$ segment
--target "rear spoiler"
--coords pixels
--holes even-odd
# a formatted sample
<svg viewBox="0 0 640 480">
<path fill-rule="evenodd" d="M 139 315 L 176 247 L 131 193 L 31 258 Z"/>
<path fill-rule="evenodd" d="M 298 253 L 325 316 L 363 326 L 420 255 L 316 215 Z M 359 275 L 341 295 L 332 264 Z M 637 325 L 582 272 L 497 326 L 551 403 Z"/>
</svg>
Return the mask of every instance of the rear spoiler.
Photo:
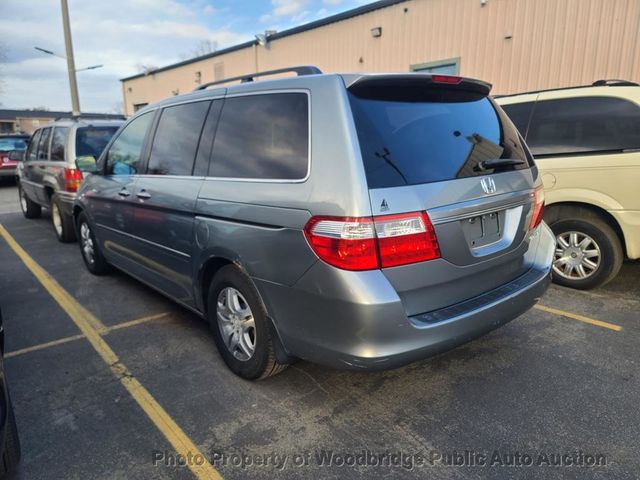
<svg viewBox="0 0 640 480">
<path fill-rule="evenodd" d="M 441 92 L 441 94 L 458 92 L 464 97 L 474 97 L 478 98 L 488 96 L 492 87 L 490 83 L 470 78 L 447 75 L 411 73 L 409 74 L 382 74 L 360 75 L 343 75 L 347 89 L 355 95 L 361 97 L 385 98 L 391 100 L 397 97 L 403 97 L 407 94 L 422 96 L 421 94 Z"/>
</svg>

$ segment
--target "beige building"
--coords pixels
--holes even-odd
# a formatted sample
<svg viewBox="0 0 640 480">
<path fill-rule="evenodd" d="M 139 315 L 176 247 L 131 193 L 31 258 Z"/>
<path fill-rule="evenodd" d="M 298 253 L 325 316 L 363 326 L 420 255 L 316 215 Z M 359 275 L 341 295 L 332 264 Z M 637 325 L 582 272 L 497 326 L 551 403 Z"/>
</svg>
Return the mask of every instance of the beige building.
<svg viewBox="0 0 640 480">
<path fill-rule="evenodd" d="M 138 108 L 170 96 L 188 92 L 203 83 L 249 73 L 296 65 L 313 64 L 325 72 L 345 72 L 418 71 L 452 73 L 483 79 L 492 83 L 494 95 L 549 88 L 589 84 L 599 79 L 623 79 L 640 81 L 640 0 L 383 0 L 334 16 L 254 40 L 210 54 L 157 69 L 151 72 L 122 79 L 125 110 L 128 116 Z"/>
<path fill-rule="evenodd" d="M 39 127 L 45 125 L 58 119 L 68 119 L 73 118 L 72 112 L 68 112 L 41 110 L 16 110 L 0 109 L 0 134 L 23 133 L 31 134 Z M 89 120 L 94 119 L 123 119 L 122 115 L 114 114 L 86 113 L 82 113 L 81 118 Z"/>
</svg>

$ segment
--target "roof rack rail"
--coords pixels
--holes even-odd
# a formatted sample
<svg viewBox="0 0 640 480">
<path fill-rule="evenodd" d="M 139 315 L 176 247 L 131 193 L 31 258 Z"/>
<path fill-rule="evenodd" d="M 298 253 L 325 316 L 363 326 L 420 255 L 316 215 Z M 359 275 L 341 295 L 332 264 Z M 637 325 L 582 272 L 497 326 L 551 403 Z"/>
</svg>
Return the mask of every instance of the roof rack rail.
<svg viewBox="0 0 640 480">
<path fill-rule="evenodd" d="M 616 79 L 604 79 L 593 82 L 592 86 L 640 86 L 638 83 L 626 80 Z"/>
<path fill-rule="evenodd" d="M 203 90 L 209 87 L 239 80 L 242 83 L 253 82 L 255 77 L 281 74 L 282 73 L 295 73 L 299 76 L 318 74 L 323 73 L 318 67 L 310 65 L 305 65 L 303 66 L 298 66 L 272 70 L 253 73 L 205 83 L 197 87 L 194 91 Z"/>
</svg>

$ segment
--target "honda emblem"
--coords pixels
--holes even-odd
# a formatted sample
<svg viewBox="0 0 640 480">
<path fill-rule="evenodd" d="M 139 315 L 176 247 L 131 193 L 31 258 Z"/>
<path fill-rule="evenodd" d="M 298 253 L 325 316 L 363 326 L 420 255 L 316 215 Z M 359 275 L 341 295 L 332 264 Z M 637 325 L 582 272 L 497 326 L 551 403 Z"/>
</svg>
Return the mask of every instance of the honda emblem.
<svg viewBox="0 0 640 480">
<path fill-rule="evenodd" d="M 489 177 L 485 177 L 481 179 L 481 186 L 485 194 L 491 194 L 496 192 L 496 186 L 494 181 L 493 178 Z"/>
</svg>

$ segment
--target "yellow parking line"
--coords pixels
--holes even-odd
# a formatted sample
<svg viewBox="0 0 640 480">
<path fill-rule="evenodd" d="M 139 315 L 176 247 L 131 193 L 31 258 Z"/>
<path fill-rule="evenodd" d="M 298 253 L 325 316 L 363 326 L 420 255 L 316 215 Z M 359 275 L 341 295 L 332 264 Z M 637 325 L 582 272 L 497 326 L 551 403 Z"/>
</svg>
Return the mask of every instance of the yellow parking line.
<svg viewBox="0 0 640 480">
<path fill-rule="evenodd" d="M 0 223 L 0 234 L 14 252 L 74 322 L 106 364 L 118 378 L 124 387 L 171 444 L 175 450 L 185 458 L 191 458 L 195 455 L 206 458 L 184 432 L 146 389 L 131 373 L 101 336 L 94 323 L 91 319 L 92 315 L 85 309 L 40 266 L 27 253 Z M 190 462 L 189 467 L 198 479 L 222 479 L 219 473 L 210 463 L 206 462 Z"/>
<path fill-rule="evenodd" d="M 84 334 L 78 334 L 76 335 L 70 336 L 48 342 L 35 345 L 17 350 L 5 353 L 4 358 L 9 358 L 28 353 L 45 349 L 50 347 L 67 343 L 73 341 L 85 338 Z"/>
<path fill-rule="evenodd" d="M 615 331 L 619 331 L 624 330 L 622 326 L 607 322 L 591 318 L 570 312 L 538 304 L 534 306 L 534 308 L 550 313 L 562 316 L 586 323 Z"/>
<path fill-rule="evenodd" d="M 145 323 L 162 318 L 166 317 L 170 314 L 167 312 L 163 312 L 163 313 L 147 316 L 133 320 L 106 327 L 105 328 L 105 332 L 108 333 L 112 331 L 127 328 Z"/>
<path fill-rule="evenodd" d="M 73 341 L 86 338 L 84 334 L 78 334 L 31 346 L 5 353 L 4 357 L 9 358 L 63 344 Z M 103 335 L 112 331 L 131 327 L 169 316 L 168 312 L 148 316 L 106 327 L 101 334 Z"/>
</svg>

